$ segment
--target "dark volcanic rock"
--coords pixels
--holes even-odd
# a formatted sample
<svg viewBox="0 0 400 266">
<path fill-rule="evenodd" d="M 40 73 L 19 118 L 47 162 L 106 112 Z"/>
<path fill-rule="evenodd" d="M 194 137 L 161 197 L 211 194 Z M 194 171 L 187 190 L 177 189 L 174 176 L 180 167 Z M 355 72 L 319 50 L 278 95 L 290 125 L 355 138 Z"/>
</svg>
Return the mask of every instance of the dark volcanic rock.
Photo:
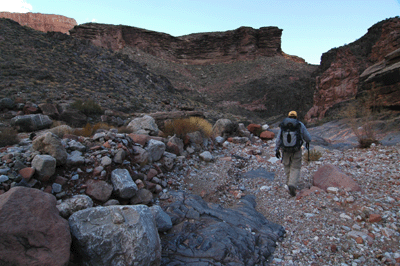
<svg viewBox="0 0 400 266">
<path fill-rule="evenodd" d="M 195 265 L 265 265 L 275 249 L 277 241 L 286 233 L 283 227 L 268 221 L 265 217 L 256 211 L 254 197 L 246 195 L 233 209 L 225 209 L 218 204 L 206 203 L 201 197 L 180 192 L 170 192 L 170 199 L 171 203 L 163 207 L 172 220 L 174 227 L 165 234 L 160 236 L 163 248 L 162 255 L 162 265 L 183 265 L 188 263 Z"/>
</svg>

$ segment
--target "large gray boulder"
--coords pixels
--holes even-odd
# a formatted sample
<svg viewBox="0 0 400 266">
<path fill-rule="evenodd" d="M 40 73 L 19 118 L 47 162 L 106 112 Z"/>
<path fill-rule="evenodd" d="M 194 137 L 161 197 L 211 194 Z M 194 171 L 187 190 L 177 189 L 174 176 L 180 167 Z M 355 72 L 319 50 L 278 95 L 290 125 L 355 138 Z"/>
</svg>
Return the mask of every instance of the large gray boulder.
<svg viewBox="0 0 400 266">
<path fill-rule="evenodd" d="M 41 265 L 64 266 L 68 265 L 70 255 L 71 237 L 68 222 L 59 215 L 56 206 L 56 199 L 53 195 L 41 191 L 41 190 L 23 187 L 15 187 L 0 196 L 0 265 Z"/>
<path fill-rule="evenodd" d="M 153 215 L 147 206 L 143 205 L 137 205 L 133 206 L 128 205 L 124 206 L 113 206 L 90 208 L 75 213 L 68 219 L 75 245 L 83 260 L 83 265 L 122 265 L 126 266 L 133 265 L 160 265 L 161 255 L 161 249 L 160 240 Z"/>
<path fill-rule="evenodd" d="M 153 117 L 146 115 L 145 116 L 138 118 L 133 119 L 128 125 L 127 128 L 129 128 L 133 133 L 142 134 L 147 134 L 151 136 L 157 136 L 159 132 L 159 129 Z"/>
<path fill-rule="evenodd" d="M 53 121 L 48 116 L 40 114 L 31 114 L 29 115 L 17 116 L 11 119 L 11 125 L 17 127 L 19 131 L 28 132 L 36 131 L 48 128 L 52 125 Z"/>
</svg>

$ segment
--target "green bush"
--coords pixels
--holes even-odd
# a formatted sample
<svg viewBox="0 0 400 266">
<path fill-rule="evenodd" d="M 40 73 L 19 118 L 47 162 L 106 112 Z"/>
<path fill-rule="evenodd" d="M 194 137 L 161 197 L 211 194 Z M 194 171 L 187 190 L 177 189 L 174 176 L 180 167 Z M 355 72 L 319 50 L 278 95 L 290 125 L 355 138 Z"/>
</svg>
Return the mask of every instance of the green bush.
<svg viewBox="0 0 400 266">
<path fill-rule="evenodd" d="M 17 131 L 11 128 L 3 128 L 1 129 L 0 130 L 0 147 L 4 147 L 9 145 L 13 145 L 18 143 Z"/>
<path fill-rule="evenodd" d="M 90 99 L 84 102 L 80 100 L 78 100 L 71 104 L 72 107 L 80 111 L 86 115 L 92 115 L 99 114 L 103 114 L 103 110 L 102 110 L 101 106 L 94 102 L 94 101 Z"/>
</svg>

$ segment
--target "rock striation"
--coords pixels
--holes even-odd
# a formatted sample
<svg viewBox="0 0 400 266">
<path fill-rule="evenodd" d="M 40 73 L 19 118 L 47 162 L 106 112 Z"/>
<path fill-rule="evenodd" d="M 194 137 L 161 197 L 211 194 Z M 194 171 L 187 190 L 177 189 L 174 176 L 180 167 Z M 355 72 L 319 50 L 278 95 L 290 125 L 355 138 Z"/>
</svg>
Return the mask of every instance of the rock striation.
<svg viewBox="0 0 400 266">
<path fill-rule="evenodd" d="M 28 26 L 36 30 L 44 32 L 52 31 L 56 32 L 60 32 L 68 34 L 71 29 L 78 24 L 75 19 L 66 17 L 65 16 L 49 14 L 33 13 L 30 12 L 24 13 L 0 12 L 0 18 L 8 18 L 17 22 L 23 26 Z"/>
<path fill-rule="evenodd" d="M 192 64 L 209 64 L 221 62 L 230 62 L 238 60 L 245 60 L 254 59 L 260 56 L 269 56 L 282 55 L 281 46 L 281 40 L 282 30 L 276 27 L 262 27 L 259 29 L 254 29 L 250 27 L 241 27 L 235 30 L 220 32 L 213 32 L 193 34 L 177 37 L 166 34 L 129 26 L 119 25 L 112 25 L 93 23 L 89 23 L 76 26 L 70 31 L 71 35 L 77 38 L 91 40 L 95 45 L 114 50 L 120 50 L 126 47 L 134 47 L 149 54 L 168 60 L 176 62 Z"/>
<path fill-rule="evenodd" d="M 352 43 L 341 47 L 332 49 L 322 55 L 321 62 L 316 79 L 316 83 L 313 106 L 307 113 L 305 117 L 307 121 L 318 119 L 322 119 L 330 109 L 338 107 L 344 102 L 359 97 L 361 91 L 370 91 L 373 86 L 377 89 L 378 97 L 392 98 L 392 102 L 381 101 L 384 107 L 389 107 L 399 100 L 399 96 L 394 88 L 398 85 L 399 81 L 391 78 L 387 79 L 385 75 L 380 75 L 381 79 L 368 79 L 368 75 L 371 71 L 363 72 L 368 68 L 375 64 L 392 65 L 391 75 L 396 73 L 398 66 L 394 64 L 398 55 L 391 53 L 400 48 L 400 18 L 396 17 L 382 21 L 372 26 L 364 36 Z"/>
</svg>

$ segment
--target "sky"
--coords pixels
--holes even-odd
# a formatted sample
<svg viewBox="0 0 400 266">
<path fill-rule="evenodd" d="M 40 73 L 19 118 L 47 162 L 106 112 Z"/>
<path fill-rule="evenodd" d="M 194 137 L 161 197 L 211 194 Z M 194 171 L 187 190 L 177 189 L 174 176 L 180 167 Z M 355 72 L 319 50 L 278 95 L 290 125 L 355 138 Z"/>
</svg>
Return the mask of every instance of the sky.
<svg viewBox="0 0 400 266">
<path fill-rule="evenodd" d="M 17 12 L 27 12 L 62 15 L 76 20 L 78 24 L 92 22 L 119 25 L 126 25 L 169 34 L 173 36 L 180 36 L 195 33 L 233 30 L 243 26 L 255 28 L 274 26 L 283 29 L 281 46 L 284 53 L 301 57 L 311 64 L 319 64 L 321 55 L 333 48 L 348 44 L 358 39 L 367 33 L 369 27 L 385 19 L 400 16 L 400 0 L 116 0 L 112 1 L 98 0 L 0 0 L 0 11 Z"/>
</svg>

